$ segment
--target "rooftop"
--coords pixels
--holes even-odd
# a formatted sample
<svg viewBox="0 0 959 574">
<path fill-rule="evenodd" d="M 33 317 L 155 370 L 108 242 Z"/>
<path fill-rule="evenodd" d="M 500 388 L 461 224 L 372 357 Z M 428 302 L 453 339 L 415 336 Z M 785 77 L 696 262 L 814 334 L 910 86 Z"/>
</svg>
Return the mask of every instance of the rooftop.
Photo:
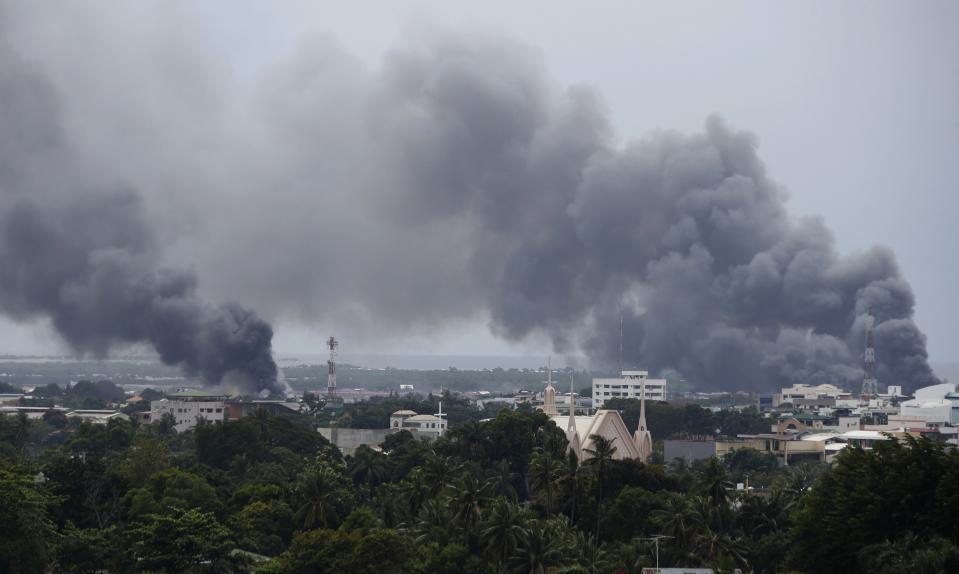
<svg viewBox="0 0 959 574">
<path fill-rule="evenodd" d="M 422 415 L 415 415 L 408 418 L 407 421 L 420 422 L 437 422 L 442 420 L 435 416 L 426 414 Z"/>
<path fill-rule="evenodd" d="M 880 431 L 864 430 L 856 430 L 843 433 L 840 437 L 844 439 L 863 440 L 889 440 L 890 438 Z"/>
<path fill-rule="evenodd" d="M 167 394 L 168 397 L 175 398 L 214 398 L 224 396 L 210 393 L 203 391 L 192 389 L 182 389 L 172 393 Z"/>
<path fill-rule="evenodd" d="M 794 419 L 802 422 L 807 421 L 826 421 L 831 420 L 830 417 L 804 412 L 800 412 L 792 414 L 778 416 L 779 421 L 790 419 Z"/>
<path fill-rule="evenodd" d="M 839 435 L 835 433 L 816 433 L 814 434 L 808 434 L 801 437 L 801 440 L 807 441 L 818 442 L 824 442 L 833 439 L 838 439 Z"/>
</svg>

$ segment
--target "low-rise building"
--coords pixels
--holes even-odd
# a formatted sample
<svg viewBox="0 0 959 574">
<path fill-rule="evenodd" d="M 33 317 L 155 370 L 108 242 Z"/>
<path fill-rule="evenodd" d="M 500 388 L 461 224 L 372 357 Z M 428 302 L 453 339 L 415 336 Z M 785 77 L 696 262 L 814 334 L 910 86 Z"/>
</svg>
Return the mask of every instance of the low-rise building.
<svg viewBox="0 0 959 574">
<path fill-rule="evenodd" d="M 687 464 L 694 461 L 714 457 L 722 457 L 738 449 L 749 448 L 775 456 L 781 466 L 793 464 L 802 460 L 815 460 L 828 462 L 833 454 L 826 448 L 829 442 L 826 437 L 835 437 L 835 435 L 812 435 L 808 438 L 793 434 L 764 433 L 752 435 L 739 435 L 736 439 L 716 440 L 664 440 L 664 460 L 668 463 L 678 458 L 685 460 Z"/>
<path fill-rule="evenodd" d="M 25 393 L 2 393 L 0 396 L 0 405 L 15 406 L 19 404 L 20 399 L 26 396 Z"/>
<path fill-rule="evenodd" d="M 647 370 L 623 370 L 621 378 L 593 378 L 592 383 L 592 406 L 596 409 L 602 409 L 606 400 L 617 398 L 639 399 L 644 386 L 646 400 L 657 401 L 665 401 L 667 394 L 667 383 L 665 379 L 649 379 Z"/>
<path fill-rule="evenodd" d="M 796 384 L 791 387 L 782 388 L 779 400 L 779 404 L 786 403 L 795 404 L 795 401 L 799 400 L 812 401 L 810 400 L 830 398 L 834 400 L 839 399 L 845 395 L 850 397 L 850 393 L 843 389 L 830 384 L 813 385 L 803 384 Z"/>
<path fill-rule="evenodd" d="M 776 424 L 772 426 L 771 431 L 782 434 L 789 433 L 805 432 L 814 429 L 822 429 L 825 424 L 831 421 L 831 417 L 805 412 L 795 412 L 797 413 L 784 414 L 778 417 Z"/>
<path fill-rule="evenodd" d="M 67 418 L 73 418 L 91 422 L 97 424 L 106 424 L 111 420 L 120 420 L 129 421 L 130 417 L 124 413 L 114 410 L 100 410 L 86 409 L 84 410 L 73 410 L 66 413 Z"/>
<path fill-rule="evenodd" d="M 442 409 L 440 404 L 440 412 L 435 415 L 421 415 L 411 410 L 400 410 L 391 414 L 388 428 L 382 429 L 363 429 L 328 427 L 322 427 L 317 429 L 319 433 L 327 439 L 345 455 L 352 456 L 359 447 L 364 445 L 377 449 L 383 442 L 388 435 L 404 430 L 408 431 L 417 439 L 432 439 L 441 436 L 447 429 L 447 422 L 443 417 Z"/>
<path fill-rule="evenodd" d="M 227 419 L 226 408 L 226 396 L 213 394 L 190 389 L 181 389 L 159 400 L 151 401 L 150 416 L 151 420 L 159 422 L 167 413 L 173 416 L 176 431 L 181 432 L 195 428 L 199 420 L 216 423 L 220 423 Z"/>
<path fill-rule="evenodd" d="M 447 421 L 442 418 L 442 414 L 433 415 L 425 414 L 422 415 L 410 410 L 401 410 L 393 413 L 390 417 L 390 423 L 389 427 L 391 431 L 396 432 L 400 430 L 407 430 L 416 435 L 433 438 L 438 437 L 443 435 L 447 429 Z"/>
<path fill-rule="evenodd" d="M 33 420 L 42 419 L 44 415 L 50 412 L 56 412 L 67 413 L 71 410 L 63 407 L 21 406 L 2 406 L 0 409 L 0 414 L 10 415 L 15 416 L 21 414 L 25 414 L 28 419 Z"/>
<path fill-rule="evenodd" d="M 293 401 L 265 400 L 240 401 L 235 400 L 231 401 L 225 403 L 226 413 L 226 419 L 233 420 L 252 415 L 261 410 L 272 416 L 288 416 L 295 415 L 301 412 L 303 404 Z"/>
</svg>

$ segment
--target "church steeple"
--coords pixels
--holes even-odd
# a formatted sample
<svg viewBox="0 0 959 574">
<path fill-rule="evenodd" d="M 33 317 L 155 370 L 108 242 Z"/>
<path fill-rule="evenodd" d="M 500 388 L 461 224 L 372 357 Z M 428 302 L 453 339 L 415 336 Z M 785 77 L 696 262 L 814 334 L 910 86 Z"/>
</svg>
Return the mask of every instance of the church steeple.
<svg viewBox="0 0 959 574">
<path fill-rule="evenodd" d="M 634 434 L 634 441 L 638 449 L 641 461 L 645 463 L 648 459 L 652 452 L 652 438 L 647 426 L 645 410 L 645 377 L 641 382 L 641 408 L 639 421 L 637 430 Z"/>
<path fill-rule="evenodd" d="M 575 416 L 574 376 L 571 372 L 570 375 L 570 390 L 569 401 L 570 409 L 566 434 L 570 449 L 574 452 L 578 460 L 582 461 L 583 457 L 582 446 L 583 439 L 580 438 L 577 430 Z"/>
<path fill-rule="evenodd" d="M 548 361 L 547 372 L 548 370 L 548 380 L 547 385 L 544 391 L 544 404 L 543 411 L 548 416 L 556 416 L 559 414 L 556 408 L 555 401 L 555 390 L 552 384 L 551 371 L 551 357 Z"/>
</svg>

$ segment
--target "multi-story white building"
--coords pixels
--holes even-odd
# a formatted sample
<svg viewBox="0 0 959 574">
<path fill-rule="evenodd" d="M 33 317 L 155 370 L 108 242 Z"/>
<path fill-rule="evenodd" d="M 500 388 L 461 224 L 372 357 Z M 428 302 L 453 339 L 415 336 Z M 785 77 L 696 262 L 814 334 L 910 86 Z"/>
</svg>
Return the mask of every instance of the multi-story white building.
<svg viewBox="0 0 959 574">
<path fill-rule="evenodd" d="M 639 399 L 644 385 L 646 398 L 651 401 L 662 401 L 666 399 L 666 379 L 648 379 L 648 371 L 642 370 L 622 371 L 622 378 L 593 378 L 592 391 L 593 408 L 602 409 L 606 400 L 614 398 L 632 398 Z"/>
<path fill-rule="evenodd" d="M 176 432 L 182 432 L 196 427 L 198 419 L 202 419 L 211 422 L 223 422 L 226 418 L 225 397 L 193 390 L 183 389 L 164 398 L 156 401 L 151 401 L 151 409 L 150 420 L 155 421 L 161 420 L 165 414 L 171 414 L 174 419 Z"/>
</svg>

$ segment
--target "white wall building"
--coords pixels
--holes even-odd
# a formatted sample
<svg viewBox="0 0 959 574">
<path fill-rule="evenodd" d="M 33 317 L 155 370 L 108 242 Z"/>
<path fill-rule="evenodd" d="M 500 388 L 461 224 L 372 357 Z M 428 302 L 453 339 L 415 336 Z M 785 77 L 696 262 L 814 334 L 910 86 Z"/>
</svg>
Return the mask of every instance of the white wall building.
<svg viewBox="0 0 959 574">
<path fill-rule="evenodd" d="M 409 410 L 401 410 L 393 413 L 390 417 L 390 431 L 408 430 L 414 434 L 421 436 L 425 435 L 433 438 L 438 437 L 443 435 L 447 429 L 447 421 L 442 418 L 442 414 L 434 415 L 421 415 Z"/>
<path fill-rule="evenodd" d="M 598 409 L 603 408 L 605 401 L 614 398 L 625 398 L 640 399 L 641 391 L 644 381 L 646 398 L 652 401 L 664 401 L 666 397 L 666 379 L 648 379 L 648 371 L 642 370 L 631 370 L 622 372 L 622 378 L 594 378 L 592 384 L 592 390 L 593 408 Z"/>
<path fill-rule="evenodd" d="M 959 393 L 956 393 L 956 386 L 950 383 L 946 383 L 927 387 L 916 390 L 914 398 L 900 404 L 900 416 L 915 419 L 920 419 L 930 423 L 959 424 Z"/>
<path fill-rule="evenodd" d="M 813 385 L 801 384 L 796 384 L 791 387 L 781 388 L 780 403 L 791 403 L 796 399 L 805 399 L 809 400 L 813 399 L 826 398 L 838 399 L 843 395 L 850 395 L 847 391 L 830 384 Z"/>
<path fill-rule="evenodd" d="M 195 428 L 199 419 L 211 422 L 223 422 L 226 418 L 225 397 L 207 394 L 200 391 L 182 390 L 156 401 L 151 401 L 151 421 L 160 421 L 165 414 L 170 414 L 174 417 L 176 431 L 181 432 Z"/>
</svg>

